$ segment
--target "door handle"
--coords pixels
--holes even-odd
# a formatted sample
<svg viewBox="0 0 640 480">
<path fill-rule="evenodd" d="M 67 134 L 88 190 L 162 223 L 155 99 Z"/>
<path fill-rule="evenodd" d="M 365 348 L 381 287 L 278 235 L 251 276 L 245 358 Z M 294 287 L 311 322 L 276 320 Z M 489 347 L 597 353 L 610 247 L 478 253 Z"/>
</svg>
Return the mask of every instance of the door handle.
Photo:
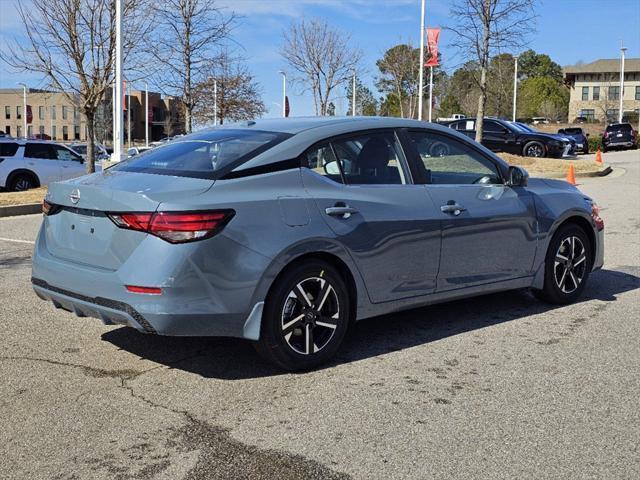
<svg viewBox="0 0 640 480">
<path fill-rule="evenodd" d="M 337 202 L 333 207 L 328 207 L 324 210 L 327 215 L 341 217 L 345 219 L 349 218 L 353 214 L 358 212 L 358 210 L 347 205 L 341 202 Z"/>
<path fill-rule="evenodd" d="M 446 205 L 443 205 L 439 208 L 441 208 L 441 212 L 453 214 L 454 216 L 458 216 L 461 212 L 466 211 L 466 210 L 467 209 L 453 201 L 449 201 Z"/>
</svg>

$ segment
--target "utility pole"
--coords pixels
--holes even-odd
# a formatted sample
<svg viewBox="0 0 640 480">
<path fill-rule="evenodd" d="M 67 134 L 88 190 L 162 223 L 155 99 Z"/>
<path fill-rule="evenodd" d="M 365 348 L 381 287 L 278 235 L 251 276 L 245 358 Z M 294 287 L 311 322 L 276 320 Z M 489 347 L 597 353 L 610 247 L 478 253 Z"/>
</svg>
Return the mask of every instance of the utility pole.
<svg viewBox="0 0 640 480">
<path fill-rule="evenodd" d="M 423 88 L 424 52 L 424 30 L 425 8 L 425 0 L 421 0 L 421 9 L 420 32 L 420 49 L 419 82 L 419 86 L 418 90 L 419 94 L 418 105 L 418 120 L 422 120 L 423 98 Z"/>
<path fill-rule="evenodd" d="M 214 80 L 214 126 L 218 125 L 217 124 L 218 117 L 217 98 L 217 80 Z"/>
<path fill-rule="evenodd" d="M 126 104 L 127 110 L 127 130 L 128 148 L 131 148 L 132 143 L 131 142 L 131 99 L 130 86 L 130 82 L 127 82 L 127 100 Z"/>
<path fill-rule="evenodd" d="M 282 75 L 283 80 L 283 84 L 282 103 L 282 117 L 285 118 L 286 116 L 286 74 L 283 70 L 278 72 Z"/>
<path fill-rule="evenodd" d="M 618 123 L 621 123 L 623 118 L 623 108 L 624 86 L 624 81 L 625 59 L 625 52 L 628 49 L 621 44 L 621 66 L 620 70 L 619 105 Z"/>
<path fill-rule="evenodd" d="M 515 62 L 514 67 L 514 73 L 513 96 L 513 106 L 512 121 L 515 122 L 516 120 L 516 116 L 517 94 L 517 86 L 518 64 L 518 57 L 517 55 L 513 57 Z"/>
<path fill-rule="evenodd" d="M 149 143 L 149 116 L 148 95 L 148 84 L 149 83 L 145 82 L 145 147 L 148 147 Z"/>
<path fill-rule="evenodd" d="M 114 116 L 114 122 L 115 126 L 114 133 L 113 158 L 114 162 L 120 162 L 122 158 L 123 132 L 122 77 L 122 0 L 115 0 L 115 53 L 115 83 Z"/>
<path fill-rule="evenodd" d="M 28 127 L 27 126 L 27 87 L 25 83 L 20 82 L 19 85 L 23 86 L 23 109 L 22 113 L 23 121 L 23 136 L 26 140 L 28 136 L 27 131 Z"/>
<path fill-rule="evenodd" d="M 429 94 L 429 98 L 428 117 L 428 121 L 431 122 L 432 120 L 432 115 L 433 93 L 433 66 L 430 66 L 430 75 Z"/>
<path fill-rule="evenodd" d="M 355 69 L 353 73 L 352 88 L 352 116 L 354 116 L 355 118 L 356 112 L 356 74 Z"/>
</svg>

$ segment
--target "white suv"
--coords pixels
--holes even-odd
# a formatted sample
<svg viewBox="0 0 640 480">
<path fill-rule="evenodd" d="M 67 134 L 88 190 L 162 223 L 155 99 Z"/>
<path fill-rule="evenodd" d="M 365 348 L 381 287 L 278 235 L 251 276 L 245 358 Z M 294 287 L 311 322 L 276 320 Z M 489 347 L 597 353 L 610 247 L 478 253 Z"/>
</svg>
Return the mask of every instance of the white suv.
<svg viewBox="0 0 640 480">
<path fill-rule="evenodd" d="M 0 187 L 13 191 L 20 191 L 45 185 L 51 182 L 63 180 L 80 176 L 86 173 L 83 158 L 67 147 L 54 142 L 33 140 L 15 139 L 0 139 Z"/>
</svg>

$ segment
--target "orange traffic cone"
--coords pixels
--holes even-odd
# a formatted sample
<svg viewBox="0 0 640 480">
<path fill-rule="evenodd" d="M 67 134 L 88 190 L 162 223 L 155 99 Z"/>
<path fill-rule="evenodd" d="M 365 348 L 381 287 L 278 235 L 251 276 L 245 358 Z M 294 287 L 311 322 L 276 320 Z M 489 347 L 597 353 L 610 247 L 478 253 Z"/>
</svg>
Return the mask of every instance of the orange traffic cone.
<svg viewBox="0 0 640 480">
<path fill-rule="evenodd" d="M 602 154 L 599 148 L 598 149 L 596 153 L 595 160 L 595 162 L 600 165 L 603 165 Z"/>
<path fill-rule="evenodd" d="M 566 178 L 566 181 L 572 185 L 576 185 L 575 172 L 575 170 L 573 164 L 570 164 Z"/>
</svg>

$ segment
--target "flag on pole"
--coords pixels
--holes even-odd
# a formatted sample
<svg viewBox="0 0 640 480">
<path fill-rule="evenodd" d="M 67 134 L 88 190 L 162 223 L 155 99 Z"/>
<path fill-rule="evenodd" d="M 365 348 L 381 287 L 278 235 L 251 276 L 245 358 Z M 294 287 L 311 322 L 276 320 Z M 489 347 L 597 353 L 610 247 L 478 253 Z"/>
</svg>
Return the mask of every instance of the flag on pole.
<svg viewBox="0 0 640 480">
<path fill-rule="evenodd" d="M 427 47 L 429 55 L 429 59 L 426 61 L 425 66 L 431 67 L 438 66 L 438 44 L 441 28 L 437 27 L 438 28 L 427 28 Z"/>
</svg>

